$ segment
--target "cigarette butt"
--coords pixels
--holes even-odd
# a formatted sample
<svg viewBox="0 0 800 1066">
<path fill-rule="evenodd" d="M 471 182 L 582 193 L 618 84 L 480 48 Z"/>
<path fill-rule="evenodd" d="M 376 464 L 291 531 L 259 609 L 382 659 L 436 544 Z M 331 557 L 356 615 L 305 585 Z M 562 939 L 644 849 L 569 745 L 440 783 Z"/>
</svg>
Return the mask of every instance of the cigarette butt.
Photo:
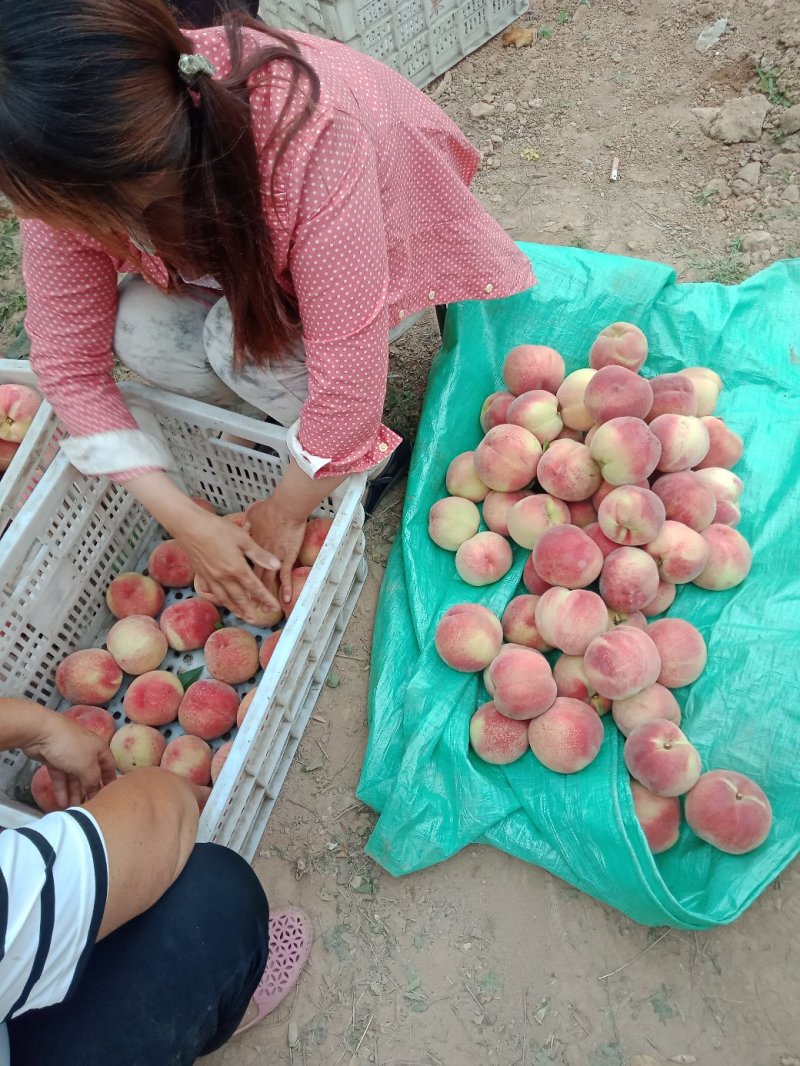
<svg viewBox="0 0 800 1066">
<path fill-rule="evenodd" d="M 612 161 L 610 179 L 612 182 L 616 182 L 619 176 L 618 172 L 619 164 L 619 157 L 614 157 Z"/>
</svg>

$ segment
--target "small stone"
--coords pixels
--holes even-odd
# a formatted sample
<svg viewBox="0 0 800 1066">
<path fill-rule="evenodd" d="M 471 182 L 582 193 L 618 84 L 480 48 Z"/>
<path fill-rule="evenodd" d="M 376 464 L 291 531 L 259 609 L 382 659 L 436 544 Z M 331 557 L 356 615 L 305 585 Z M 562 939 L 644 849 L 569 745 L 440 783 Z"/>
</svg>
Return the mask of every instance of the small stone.
<svg viewBox="0 0 800 1066">
<path fill-rule="evenodd" d="M 788 135 L 800 132 L 800 104 L 796 104 L 791 107 L 783 111 L 779 119 L 779 126 L 782 132 Z"/>
<path fill-rule="evenodd" d="M 503 144 L 504 140 L 502 136 L 497 134 L 492 134 L 490 139 L 492 144 L 498 146 Z"/>
<path fill-rule="evenodd" d="M 771 106 L 767 97 L 758 94 L 735 98 L 726 102 L 718 111 L 717 115 L 711 119 L 709 127 L 709 136 L 714 139 L 729 144 L 758 141 L 761 135 L 765 120 Z M 694 113 L 704 128 L 698 111 L 706 112 L 711 109 L 695 109 Z"/>
<path fill-rule="evenodd" d="M 746 184 L 751 187 L 755 187 L 758 183 L 761 176 L 761 163 L 757 161 L 751 161 L 744 165 L 736 175 L 736 180 Z"/>
<path fill-rule="evenodd" d="M 785 174 L 800 173 L 800 153 L 790 152 L 782 152 L 772 156 L 768 164 L 768 170 L 773 174 Z"/>
<path fill-rule="evenodd" d="M 711 136 L 711 127 L 718 117 L 721 109 L 717 107 L 708 108 L 704 107 L 694 108 L 691 111 L 697 120 L 703 133 L 707 136 Z"/>
<path fill-rule="evenodd" d="M 470 106 L 469 111 L 472 117 L 477 119 L 480 118 L 487 117 L 495 112 L 495 109 L 494 105 L 482 101 L 474 103 Z"/>
<path fill-rule="evenodd" d="M 800 202 L 800 188 L 796 185 L 793 184 L 786 187 L 781 198 L 782 201 L 793 204 Z"/>
<path fill-rule="evenodd" d="M 294 1022 L 289 1022 L 288 1026 L 287 1039 L 288 1047 L 293 1050 L 299 1049 L 299 1032 L 297 1024 Z"/>
<path fill-rule="evenodd" d="M 363 879 L 360 875 L 356 875 L 351 878 L 349 883 L 350 887 L 355 890 L 359 889 L 364 883 Z"/>
<path fill-rule="evenodd" d="M 726 199 L 730 197 L 731 191 L 725 179 L 719 177 L 711 180 L 704 188 L 703 193 L 706 197 L 713 196 L 717 196 L 721 199 Z"/>
<path fill-rule="evenodd" d="M 675 1063 L 681 1064 L 681 1066 L 691 1066 L 691 1064 L 695 1064 L 697 1061 L 696 1057 L 690 1054 L 679 1054 L 673 1057 L 668 1061 Z"/>
<path fill-rule="evenodd" d="M 766 231 L 752 231 L 744 235 L 742 242 L 742 251 L 752 253 L 760 252 L 771 248 L 773 241 L 772 235 Z"/>
<path fill-rule="evenodd" d="M 461 945 L 462 949 L 462 951 L 467 952 L 471 950 L 473 946 L 471 942 L 466 942 Z"/>
<path fill-rule="evenodd" d="M 517 105 L 509 100 L 504 106 L 504 112 L 508 114 L 514 114 L 517 110 Z"/>
</svg>

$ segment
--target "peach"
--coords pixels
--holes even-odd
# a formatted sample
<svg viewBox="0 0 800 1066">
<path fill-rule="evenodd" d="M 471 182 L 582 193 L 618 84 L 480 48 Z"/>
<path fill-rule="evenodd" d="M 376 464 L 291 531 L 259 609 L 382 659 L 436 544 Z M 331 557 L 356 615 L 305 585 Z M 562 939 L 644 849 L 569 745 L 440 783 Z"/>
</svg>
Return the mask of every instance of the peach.
<svg viewBox="0 0 800 1066">
<path fill-rule="evenodd" d="M 303 541 L 298 556 L 298 563 L 302 566 L 312 567 L 320 552 L 333 523 L 333 519 L 329 518 L 316 517 L 310 519 L 307 523 Z"/>
<path fill-rule="evenodd" d="M 542 654 L 530 648 L 507 645 L 501 653 L 497 655 L 488 668 L 489 688 L 497 710 L 509 718 L 528 720 L 546 711 L 556 698 L 556 686 L 549 664 Z"/>
<path fill-rule="evenodd" d="M 590 453 L 598 465 L 604 480 L 616 486 L 633 485 L 648 477 L 657 467 L 661 452 L 661 443 L 643 420 L 625 417 L 613 419 L 599 426 L 590 444 Z"/>
<path fill-rule="evenodd" d="M 195 574 L 193 565 L 184 547 L 176 540 L 166 540 L 155 547 L 149 557 L 147 570 L 150 576 L 165 588 L 179 588 L 191 586 L 194 580 Z"/>
<path fill-rule="evenodd" d="M 630 784 L 635 814 L 652 854 L 660 854 L 672 847 L 679 838 L 681 814 L 679 798 L 658 796 L 632 778 Z"/>
<path fill-rule="evenodd" d="M 46 814 L 58 811 L 61 807 L 55 797 L 51 778 L 47 767 L 42 765 L 34 772 L 30 784 L 32 798 L 41 811 Z M 525 750 L 527 750 L 527 727 L 525 733 Z"/>
<path fill-rule="evenodd" d="M 484 522 L 491 531 L 505 537 L 509 537 L 508 515 L 512 507 L 517 503 L 532 495 L 529 491 L 522 490 L 514 492 L 502 492 L 490 491 L 483 502 L 482 514 Z"/>
<path fill-rule="evenodd" d="M 513 401 L 508 408 L 506 422 L 520 426 L 533 434 L 542 445 L 549 443 L 555 440 L 563 428 L 563 424 L 558 412 L 558 401 L 555 394 L 541 390 L 533 390 L 522 394 Z"/>
<path fill-rule="evenodd" d="M 211 762 L 210 771 L 210 778 L 213 786 L 216 782 L 229 755 L 233 745 L 233 741 L 227 741 L 220 746 L 214 754 Z"/>
<path fill-rule="evenodd" d="M 8 383 L 0 385 L 0 440 L 19 444 L 27 432 L 42 402 L 41 396 L 34 390 L 24 385 Z"/>
<path fill-rule="evenodd" d="M 106 592 L 106 600 L 109 610 L 118 620 L 131 615 L 147 615 L 155 618 L 163 608 L 165 600 L 164 590 L 153 578 L 138 572 L 125 572 L 113 579 Z"/>
<path fill-rule="evenodd" d="M 439 547 L 449 551 L 454 551 L 465 541 L 477 533 L 481 516 L 475 503 L 462 497 L 451 496 L 437 501 L 430 509 L 428 521 L 428 529 L 431 540 Z"/>
<path fill-rule="evenodd" d="M 498 711 L 493 702 L 488 702 L 479 707 L 471 719 L 469 726 L 469 737 L 470 745 L 475 753 L 482 761 L 495 765 L 507 765 L 522 757 L 528 751 L 528 721 L 510 719 Z"/>
<path fill-rule="evenodd" d="M 708 563 L 709 547 L 704 539 L 706 530 L 701 534 L 678 522 L 667 520 L 656 537 L 646 545 L 645 549 L 655 560 L 658 566 L 660 579 L 675 584 L 685 584 L 697 578 Z"/>
<path fill-rule="evenodd" d="M 622 547 L 611 553 L 605 560 L 600 577 L 600 595 L 611 610 L 625 612 L 640 611 L 654 598 L 658 590 L 659 580 L 658 568 L 653 558 L 639 548 L 633 547 Z"/>
<path fill-rule="evenodd" d="M 537 468 L 537 478 L 543 490 L 558 498 L 571 503 L 589 499 L 600 486 L 602 479 L 599 468 L 586 445 L 567 440 L 552 442 L 542 457 Z"/>
<path fill-rule="evenodd" d="M 498 391 L 487 396 L 482 405 L 480 415 L 480 424 L 484 434 L 497 425 L 506 424 L 509 420 L 507 416 L 509 407 L 515 398 L 512 393 L 505 391 Z"/>
<path fill-rule="evenodd" d="M 646 605 L 642 609 L 642 614 L 647 618 L 655 616 L 663 613 L 671 606 L 675 599 L 677 590 L 673 583 L 660 579 L 657 592 L 653 599 Z"/>
<path fill-rule="evenodd" d="M 541 445 L 535 436 L 527 430 L 515 425 L 500 425 L 489 431 L 475 450 L 473 463 L 479 478 L 491 489 L 498 491 L 515 491 L 527 487 L 534 479 L 542 452 Z"/>
<path fill-rule="evenodd" d="M 701 484 L 713 493 L 718 506 L 712 523 L 736 526 L 740 518 L 739 502 L 743 489 L 743 484 L 740 478 L 727 469 L 719 467 L 697 469 L 695 473 Z"/>
<path fill-rule="evenodd" d="M 585 432 L 593 426 L 594 420 L 585 405 L 585 393 L 588 385 L 595 375 L 596 371 L 587 367 L 574 371 L 566 377 L 556 393 L 560 408 L 560 414 L 564 427 L 577 431 Z"/>
<path fill-rule="evenodd" d="M 219 610 L 208 601 L 200 598 L 192 597 L 175 603 L 165 609 L 160 619 L 160 627 L 172 649 L 178 651 L 189 651 L 202 648 L 220 621 Z"/>
<path fill-rule="evenodd" d="M 477 604 L 463 603 L 452 607 L 442 616 L 437 625 L 434 639 L 436 650 L 445 663 L 453 669 L 463 672 L 475 672 L 485 669 L 500 651 L 503 639 L 503 632 L 500 620 L 487 608 Z"/>
<path fill-rule="evenodd" d="M 675 697 L 669 689 L 658 683 L 654 683 L 641 691 L 625 699 L 614 700 L 612 706 L 612 717 L 619 731 L 626 737 L 636 728 L 646 722 L 657 720 L 668 720 L 679 726 L 681 721 L 681 709 Z"/>
<path fill-rule="evenodd" d="M 550 584 L 562 586 L 569 589 L 583 588 L 589 585 L 599 576 L 603 563 L 602 551 L 583 530 L 571 525 L 559 525 L 546 530 L 539 539 L 533 551 L 534 565 L 539 576 Z"/>
<path fill-rule="evenodd" d="M 597 370 L 610 366 L 620 366 L 632 372 L 637 372 L 645 363 L 648 352 L 648 343 L 646 337 L 639 327 L 627 322 L 618 322 L 610 325 L 603 329 L 595 340 L 590 350 L 589 359 L 590 366 Z"/>
<path fill-rule="evenodd" d="M 701 772 L 701 761 L 698 753 L 675 723 L 665 719 L 656 719 L 641 724 L 631 731 L 626 740 L 623 750 L 624 761 L 632 777 L 657 795 L 673 797 L 685 794 L 696 784 Z"/>
<path fill-rule="evenodd" d="M 567 427 L 563 427 L 556 439 L 561 440 L 566 439 L 575 441 L 579 443 L 585 443 L 583 432 Z"/>
<path fill-rule="evenodd" d="M 164 670 L 153 670 L 135 678 L 126 692 L 123 702 L 124 713 L 132 722 L 156 727 L 170 723 L 176 719 L 184 693 L 181 681 L 171 672 Z"/>
<path fill-rule="evenodd" d="M 736 465 L 742 455 L 744 444 L 742 438 L 728 428 L 724 421 L 720 418 L 707 416 L 700 420 L 709 434 L 709 447 L 704 458 L 694 465 L 699 469 L 715 467 L 729 469 Z"/>
<path fill-rule="evenodd" d="M 598 511 L 603 500 L 614 490 L 619 487 L 602 480 L 600 487 L 593 495 L 591 499 L 592 504 L 596 511 Z M 648 489 L 651 487 L 648 479 L 644 478 L 634 484 L 637 488 Z"/>
<path fill-rule="evenodd" d="M 110 743 L 110 749 L 114 756 L 117 769 L 124 774 L 142 767 L 159 765 L 166 746 L 166 740 L 158 730 L 147 725 L 132 723 L 121 726 L 116 732 Z"/>
<path fill-rule="evenodd" d="M 643 613 L 639 611 L 634 611 L 626 612 L 608 608 L 607 610 L 608 624 L 607 628 L 612 629 L 621 626 L 630 626 L 646 632 L 648 627 L 647 619 Z"/>
<path fill-rule="evenodd" d="M 113 716 L 103 708 L 89 705 L 77 704 L 63 712 L 65 716 L 109 743 L 115 732 L 116 728 Z"/>
<path fill-rule="evenodd" d="M 661 668 L 660 658 L 656 646 L 647 633 L 630 626 L 620 626 L 609 630 L 592 640 L 584 656 L 584 667 L 590 683 L 597 693 L 612 700 L 622 700 L 634 695 L 656 682 Z"/>
<path fill-rule="evenodd" d="M 701 419 L 691 416 L 664 413 L 650 422 L 650 429 L 658 438 L 661 444 L 661 454 L 658 464 L 658 470 L 667 473 L 687 470 L 701 462 L 709 448 L 709 432 Z"/>
<path fill-rule="evenodd" d="M 262 641 L 259 653 L 259 664 L 265 670 L 275 651 L 278 642 L 283 632 L 282 629 L 274 632 L 268 637 Z"/>
<path fill-rule="evenodd" d="M 565 370 L 564 360 L 557 351 L 549 347 L 539 345 L 523 344 L 512 349 L 506 357 L 503 367 L 503 376 L 508 389 L 516 396 L 534 390 L 542 390 L 555 393 L 564 378 Z"/>
<path fill-rule="evenodd" d="M 489 488 L 478 475 L 474 463 L 475 451 L 466 451 L 458 455 L 452 460 L 447 469 L 445 482 L 447 490 L 451 495 L 465 498 L 473 502 L 481 502 L 489 492 Z"/>
<path fill-rule="evenodd" d="M 726 525 L 714 524 L 701 534 L 708 548 L 708 557 L 705 567 L 693 580 L 694 584 L 701 588 L 719 591 L 729 589 L 739 584 L 748 576 L 752 563 L 752 554 L 749 544 L 738 531 Z"/>
<path fill-rule="evenodd" d="M 717 507 L 716 499 L 712 491 L 704 485 L 693 471 L 686 470 L 678 472 L 665 474 L 654 481 L 651 489 L 663 502 L 667 519 L 683 523 L 699 533 L 713 522 Z"/>
<path fill-rule="evenodd" d="M 173 738 L 167 745 L 161 759 L 161 768 L 184 778 L 197 785 L 203 786 L 209 784 L 212 762 L 212 752 L 208 743 L 194 735 L 186 734 Z"/>
<path fill-rule="evenodd" d="M 228 684 L 218 680 L 202 679 L 189 686 L 182 699 L 178 715 L 179 722 L 185 731 L 206 740 L 211 740 L 229 731 L 235 723 L 240 700 L 235 690 Z"/>
<path fill-rule="evenodd" d="M 590 683 L 585 672 L 582 656 L 560 655 L 553 668 L 553 674 L 557 687 L 558 696 L 579 700 L 591 706 L 599 716 L 606 715 L 611 708 L 611 701 L 597 694 Z"/>
<path fill-rule="evenodd" d="M 594 592 L 556 587 L 547 591 L 540 597 L 535 610 L 535 620 L 540 634 L 553 647 L 571 656 L 582 656 L 591 641 L 607 629 L 607 611 L 602 599 Z"/>
<path fill-rule="evenodd" d="M 279 623 L 284 617 L 284 612 L 283 607 L 279 605 L 276 609 L 260 604 L 256 604 L 250 601 L 248 613 L 247 622 L 252 625 L 259 628 L 270 629 Z"/>
<path fill-rule="evenodd" d="M 611 540 L 618 544 L 638 546 L 649 543 L 657 537 L 665 523 L 665 508 L 658 496 L 648 489 L 642 489 L 632 485 L 625 485 L 617 488 L 603 500 L 598 511 L 598 523 L 603 533 Z"/>
<path fill-rule="evenodd" d="M 251 704 L 258 688 L 254 687 L 247 692 L 242 699 L 237 710 L 236 721 L 237 728 L 241 726 L 249 710 Z"/>
<path fill-rule="evenodd" d="M 650 382 L 653 393 L 653 403 L 646 420 L 650 422 L 664 413 L 692 416 L 697 416 L 698 403 L 694 385 L 690 379 L 679 374 L 663 374 L 653 378 Z"/>
<path fill-rule="evenodd" d="M 608 365 L 599 369 L 587 386 L 584 396 L 584 403 L 595 424 L 599 425 L 617 417 L 632 417 L 644 420 L 650 410 L 653 398 L 652 389 L 648 381 L 629 369 L 616 365 Z"/>
<path fill-rule="evenodd" d="M 456 571 L 463 580 L 472 586 L 481 586 L 499 581 L 510 569 L 513 561 L 512 549 L 507 540 L 499 535 L 490 531 L 477 534 L 462 544 L 457 550 L 455 560 Z"/>
<path fill-rule="evenodd" d="M 216 514 L 216 507 L 206 499 L 198 496 L 191 496 L 190 499 L 199 507 L 209 513 Z"/>
<path fill-rule="evenodd" d="M 703 673 L 707 660 L 707 651 L 705 641 L 697 628 L 688 621 L 678 618 L 665 618 L 649 624 L 647 631 L 659 651 L 662 665 L 658 680 L 660 684 L 668 688 L 679 688 L 692 683 Z"/>
<path fill-rule="evenodd" d="M 259 670 L 259 648 L 254 636 L 246 630 L 238 627 L 224 627 L 213 632 L 204 645 L 204 652 L 206 667 L 211 676 L 217 680 L 234 685 L 250 680 Z"/>
<path fill-rule="evenodd" d="M 19 444 L 0 440 L 0 475 L 8 470 L 19 448 Z"/>
<path fill-rule="evenodd" d="M 148 615 L 128 615 L 114 624 L 107 635 L 106 644 L 109 651 L 121 669 L 127 674 L 138 675 L 157 669 L 163 661 L 168 651 L 168 642 L 157 622 Z"/>
<path fill-rule="evenodd" d="M 703 417 L 712 415 L 723 387 L 722 379 L 713 371 L 704 367 L 690 367 L 678 372 L 679 376 L 687 377 L 694 385 L 697 402 L 697 417 Z"/>
<path fill-rule="evenodd" d="M 566 697 L 557 697 L 549 710 L 544 714 L 532 720 L 528 726 L 528 740 L 534 756 L 547 768 L 558 773 L 574 773 L 583 769 L 593 761 L 600 749 L 604 733 L 603 726 L 596 712 L 584 702 Z"/>
<path fill-rule="evenodd" d="M 540 597 L 536 595 L 520 595 L 513 598 L 508 604 L 501 618 L 501 623 L 504 636 L 509 643 L 531 648 L 543 653 L 551 650 L 551 646 L 543 639 L 536 625 L 535 616 L 536 607 Z"/>
<path fill-rule="evenodd" d="M 283 610 L 288 620 L 296 606 L 311 571 L 311 567 L 296 567 L 291 571 L 292 587 L 292 593 L 291 598 L 287 603 L 283 603 Z"/>
<path fill-rule="evenodd" d="M 768 798 L 758 785 L 743 774 L 730 770 L 716 770 L 703 773 L 685 799 L 685 816 L 690 827 L 698 837 L 722 851 L 731 854 L 744 854 L 755 849 L 766 839 L 772 825 L 772 811 Z"/>
<path fill-rule="evenodd" d="M 609 539 L 603 532 L 598 523 L 596 522 L 584 527 L 583 531 L 599 548 L 604 559 L 612 552 L 619 548 L 619 544 Z"/>
<path fill-rule="evenodd" d="M 532 553 L 525 564 L 522 575 L 522 583 L 525 589 L 530 593 L 538 596 L 552 587 L 549 583 L 543 580 L 537 573 L 535 568 Z"/>
<path fill-rule="evenodd" d="M 102 705 L 108 702 L 118 691 L 123 679 L 122 671 L 110 653 L 101 649 L 91 648 L 74 652 L 64 659 L 56 670 L 55 681 L 59 692 L 72 704 Z"/>
<path fill-rule="evenodd" d="M 507 521 L 509 534 L 514 541 L 522 547 L 533 549 L 545 531 L 555 526 L 569 524 L 570 516 L 567 504 L 546 494 L 537 494 L 528 496 L 510 508 Z"/>
<path fill-rule="evenodd" d="M 593 524 L 597 521 L 597 513 L 590 500 L 572 502 L 568 504 L 571 524 L 583 529 Z"/>
</svg>

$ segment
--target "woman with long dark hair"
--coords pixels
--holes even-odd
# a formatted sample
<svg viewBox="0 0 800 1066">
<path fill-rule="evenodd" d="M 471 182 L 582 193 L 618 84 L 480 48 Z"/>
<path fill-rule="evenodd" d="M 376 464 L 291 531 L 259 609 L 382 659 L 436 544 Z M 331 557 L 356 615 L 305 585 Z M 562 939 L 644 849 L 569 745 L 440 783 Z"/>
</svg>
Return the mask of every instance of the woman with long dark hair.
<svg viewBox="0 0 800 1066">
<path fill-rule="evenodd" d="M 71 435 L 64 448 L 79 470 L 118 479 L 188 549 L 205 594 L 247 619 L 257 603 L 274 605 L 275 569 L 287 600 L 306 517 L 351 473 L 380 468 L 401 440 L 381 419 L 388 369 L 389 338 L 427 307 L 517 294 L 534 282 L 528 261 L 469 192 L 479 155 L 437 105 L 388 68 L 336 42 L 274 31 L 243 13 L 228 15 L 221 27 L 185 30 L 161 0 L 0 0 L 0 187 L 22 219 L 31 358 L 45 393 Z M 251 509 L 245 530 L 202 511 L 169 479 L 170 455 L 132 419 L 110 375 L 113 354 L 153 384 L 235 409 L 264 412 L 287 427 L 291 462 L 272 496 Z"/>
</svg>

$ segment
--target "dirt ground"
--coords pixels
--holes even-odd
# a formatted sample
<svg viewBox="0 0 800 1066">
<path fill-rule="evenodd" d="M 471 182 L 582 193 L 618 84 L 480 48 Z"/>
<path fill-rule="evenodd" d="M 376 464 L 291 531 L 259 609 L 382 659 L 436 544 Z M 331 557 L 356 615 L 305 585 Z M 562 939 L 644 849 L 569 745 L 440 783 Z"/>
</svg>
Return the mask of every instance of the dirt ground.
<svg viewBox="0 0 800 1066">
<path fill-rule="evenodd" d="M 396 881 L 362 853 L 376 816 L 354 799 L 367 733 L 365 715 L 373 617 L 384 566 L 402 511 L 402 488 L 396 489 L 368 529 L 368 582 L 254 861 L 274 907 L 298 904 L 313 917 L 315 940 L 311 961 L 295 993 L 274 1016 L 206 1060 L 210 1065 L 380 1066 L 545 1066 L 660 1066 L 669 1062 L 713 1066 L 800 1066 L 797 949 L 800 936 L 800 866 L 795 862 L 734 926 L 700 934 L 641 927 L 547 874 L 486 847 L 471 847 L 444 865 Z M 667 261 L 686 279 L 736 283 L 771 260 L 800 254 L 800 132 L 791 132 L 788 104 L 800 102 L 800 1 L 736 0 L 718 8 L 712 0 L 537 0 L 516 26 L 533 30 L 529 46 L 505 49 L 498 37 L 431 86 L 431 93 L 482 150 L 484 158 L 475 188 L 482 201 L 516 239 L 576 246 Z M 395 346 L 385 419 L 412 438 L 429 365 L 439 339 L 431 317 Z M 703 133 L 716 117 L 707 111 L 743 94 L 766 96 L 764 122 L 749 140 L 728 145 Z M 0 340 L 15 336 L 21 315 L 14 232 L 9 225 L 0 235 Z M 694 48 L 699 31 L 726 16 L 729 31 L 704 54 Z M 613 159 L 619 159 L 619 181 L 609 181 Z"/>
</svg>

